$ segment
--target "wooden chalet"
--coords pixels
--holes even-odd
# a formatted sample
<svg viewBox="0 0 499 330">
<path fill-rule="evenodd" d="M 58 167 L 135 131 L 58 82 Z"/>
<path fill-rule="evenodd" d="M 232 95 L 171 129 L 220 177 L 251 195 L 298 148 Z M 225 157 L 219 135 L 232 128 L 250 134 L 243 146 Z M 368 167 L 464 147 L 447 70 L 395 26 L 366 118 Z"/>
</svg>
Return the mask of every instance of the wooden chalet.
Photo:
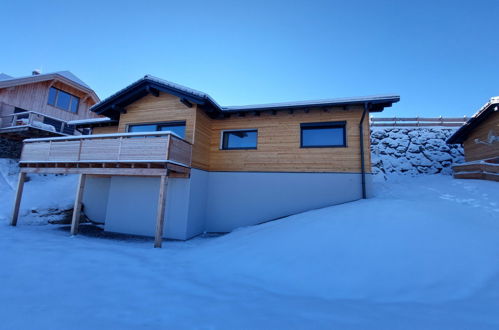
<svg viewBox="0 0 499 330">
<path fill-rule="evenodd" d="M 483 179 L 495 181 L 499 181 L 499 97 L 494 97 L 488 102 L 459 129 L 448 139 L 447 143 L 452 144 L 462 144 L 464 149 L 465 163 L 459 164 L 453 166 L 454 177 L 464 179 Z"/>
<path fill-rule="evenodd" d="M 79 134 L 73 125 L 67 123 L 71 121 L 98 117 L 95 113 L 88 111 L 90 107 L 99 102 L 99 98 L 91 88 L 69 71 L 61 71 L 53 73 L 41 74 L 37 71 L 33 71 L 33 75 L 15 78 L 4 74 L 0 74 L 0 137 L 19 140 L 30 137 L 61 136 Z"/>
<path fill-rule="evenodd" d="M 207 94 L 161 79 L 147 75 L 92 107 L 91 112 L 108 118 L 81 120 L 73 123 L 80 129 L 92 129 L 92 135 L 83 136 L 31 139 L 25 141 L 20 163 L 21 171 L 12 221 L 16 225 L 24 180 L 27 173 L 63 173 L 80 175 L 75 204 L 71 233 L 77 234 L 82 202 L 86 217 L 104 223 L 105 231 L 155 236 L 155 246 L 160 246 L 163 238 L 185 240 L 205 232 L 227 232 L 241 226 L 252 225 L 303 211 L 368 197 L 369 193 L 371 169 L 370 152 L 369 113 L 382 111 L 399 100 L 399 96 L 391 95 L 243 106 L 222 107 Z"/>
</svg>

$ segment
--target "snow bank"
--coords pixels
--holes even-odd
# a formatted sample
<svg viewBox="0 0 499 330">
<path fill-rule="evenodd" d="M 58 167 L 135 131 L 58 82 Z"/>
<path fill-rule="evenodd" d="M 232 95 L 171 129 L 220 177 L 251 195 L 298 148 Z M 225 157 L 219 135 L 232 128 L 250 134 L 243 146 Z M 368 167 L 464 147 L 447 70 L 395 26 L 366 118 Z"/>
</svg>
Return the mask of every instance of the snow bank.
<svg viewBox="0 0 499 330">
<path fill-rule="evenodd" d="M 456 129 L 450 128 L 426 128 L 422 127 L 408 128 L 393 128 L 373 127 L 371 134 L 371 141 L 372 163 L 373 173 L 378 174 L 382 173 L 385 174 L 391 173 L 415 175 L 420 174 L 434 174 L 438 173 L 447 174 L 452 174 L 451 165 L 455 163 L 463 162 L 463 148 L 459 145 L 450 145 L 446 144 L 446 140 L 454 133 Z"/>
<path fill-rule="evenodd" d="M 42 220 L 38 218 L 32 212 L 51 208 L 58 209 L 64 209 L 72 207 L 76 190 L 77 178 L 73 175 L 40 175 L 30 174 L 28 179 L 24 187 L 23 196 L 20 209 L 20 216 L 25 217 L 32 214 L 32 218 L 23 220 L 24 221 L 38 222 Z M 19 170 L 17 162 L 11 159 L 4 158 L 0 158 L 0 191 L 2 198 L 0 198 L 0 224 L 7 223 L 11 215 L 17 183 Z"/>
<path fill-rule="evenodd" d="M 460 181 L 446 176 L 426 176 L 417 178 L 397 179 L 401 182 L 380 184 L 376 198 L 341 205 L 308 212 L 258 226 L 242 229 L 215 240 L 193 253 L 192 262 L 197 262 L 203 274 L 210 274 L 220 281 L 231 281 L 238 285 L 250 281 L 254 286 L 291 295 L 320 297 L 324 299 L 358 299 L 388 302 L 399 301 L 433 302 L 464 298 L 473 294 L 499 273 L 499 239 L 499 200 L 496 183 Z"/>
<path fill-rule="evenodd" d="M 2 327 L 10 329 L 49 328 L 101 329 L 108 328 L 131 329 L 172 328 L 243 329 L 266 328 L 308 329 L 497 329 L 499 325 L 499 238 L 499 201 L 497 183 L 477 180 L 455 180 L 448 176 L 435 175 L 412 177 L 391 176 L 387 182 L 375 183 L 375 198 L 304 213 L 262 225 L 250 227 L 217 238 L 199 238 L 185 242 L 165 242 L 162 249 L 152 249 L 152 240 L 123 240 L 89 237 L 82 234 L 72 238 L 57 226 L 32 226 L 28 221 L 34 217 L 26 212 L 35 207 L 48 208 L 55 199 L 61 203 L 70 202 L 75 190 L 75 179 L 70 177 L 35 177 L 26 184 L 26 197 L 18 227 L 12 228 L 0 220 L 0 275 L 2 286 L 0 297 Z M 9 182 L 15 182 L 15 165 L 1 162 L 2 175 L 1 194 L 10 198 Z"/>
</svg>

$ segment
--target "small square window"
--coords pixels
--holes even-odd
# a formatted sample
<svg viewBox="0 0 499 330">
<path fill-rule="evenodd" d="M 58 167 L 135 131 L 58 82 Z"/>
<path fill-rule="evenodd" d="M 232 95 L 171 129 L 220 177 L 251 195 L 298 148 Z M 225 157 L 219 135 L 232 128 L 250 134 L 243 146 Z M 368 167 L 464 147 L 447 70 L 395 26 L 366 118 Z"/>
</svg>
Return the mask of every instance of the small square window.
<svg viewBox="0 0 499 330">
<path fill-rule="evenodd" d="M 338 147 L 346 147 L 346 131 L 345 133 L 346 122 L 323 122 L 319 123 L 301 123 L 301 148 L 315 148 Z"/>
<path fill-rule="evenodd" d="M 221 149 L 224 150 L 253 149 L 257 149 L 257 139 L 258 135 L 257 130 L 235 130 L 231 131 L 223 131 L 222 134 Z"/>
</svg>

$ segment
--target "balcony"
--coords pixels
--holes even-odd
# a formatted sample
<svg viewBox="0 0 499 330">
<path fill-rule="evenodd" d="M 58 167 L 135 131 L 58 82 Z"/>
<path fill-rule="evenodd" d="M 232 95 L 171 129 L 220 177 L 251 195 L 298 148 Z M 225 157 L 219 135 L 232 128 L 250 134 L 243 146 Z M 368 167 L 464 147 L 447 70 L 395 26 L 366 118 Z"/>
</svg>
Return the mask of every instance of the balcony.
<svg viewBox="0 0 499 330">
<path fill-rule="evenodd" d="M 59 119 L 45 114 L 34 111 L 15 112 L 16 108 L 13 106 L 0 102 L 0 133 L 7 134 L 20 134 L 26 137 L 33 136 L 59 136 L 72 135 L 75 131 L 74 127 Z M 37 134 L 31 134 L 34 130 Z"/>
<path fill-rule="evenodd" d="M 109 175 L 161 176 L 166 175 L 182 177 L 188 176 L 190 172 L 192 144 L 169 132 L 147 132 L 143 133 L 131 133 L 92 135 L 29 139 L 25 140 L 19 164 L 23 173 L 51 173 Z"/>
</svg>

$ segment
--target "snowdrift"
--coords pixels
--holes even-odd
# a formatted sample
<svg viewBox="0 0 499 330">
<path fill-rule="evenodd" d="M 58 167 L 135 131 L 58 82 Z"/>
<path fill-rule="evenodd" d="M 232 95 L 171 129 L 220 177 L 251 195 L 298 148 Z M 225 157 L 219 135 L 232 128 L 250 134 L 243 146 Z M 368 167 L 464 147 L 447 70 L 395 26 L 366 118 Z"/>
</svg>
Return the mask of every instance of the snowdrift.
<svg viewBox="0 0 499 330">
<path fill-rule="evenodd" d="M 192 253 L 190 260 L 201 268 L 199 272 L 213 276 L 215 281 L 250 282 L 255 286 L 276 292 L 300 296 L 314 296 L 326 299 L 364 299 L 387 302 L 405 301 L 420 302 L 435 302 L 463 298 L 473 294 L 499 274 L 499 209 L 498 184 L 491 182 L 461 181 L 442 176 L 428 176 L 411 179 L 391 179 L 398 184 L 378 184 L 378 196 L 373 199 L 360 201 L 308 212 L 258 226 L 244 228 L 213 241 Z"/>
</svg>

